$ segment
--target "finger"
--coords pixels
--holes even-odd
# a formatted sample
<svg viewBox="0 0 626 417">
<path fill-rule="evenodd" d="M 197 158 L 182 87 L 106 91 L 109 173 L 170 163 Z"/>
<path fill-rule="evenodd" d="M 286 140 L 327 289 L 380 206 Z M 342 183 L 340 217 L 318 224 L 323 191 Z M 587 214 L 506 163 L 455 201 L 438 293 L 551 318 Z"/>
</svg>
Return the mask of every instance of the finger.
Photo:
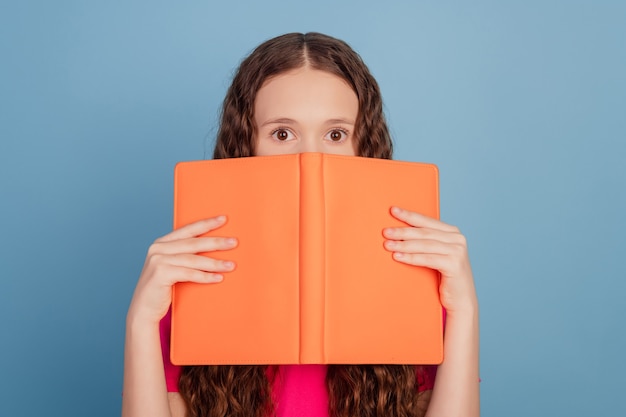
<svg viewBox="0 0 626 417">
<path fill-rule="evenodd" d="M 448 255 L 424 253 L 410 253 L 394 252 L 392 256 L 396 260 L 400 262 L 416 266 L 419 266 L 437 270 L 443 273 L 447 270 L 449 259 Z"/>
<path fill-rule="evenodd" d="M 219 273 L 202 271 L 197 269 L 180 267 L 176 266 L 168 265 L 164 267 L 164 274 L 167 278 L 165 285 L 170 286 L 178 282 L 212 283 L 220 282 L 223 281 L 223 275 Z"/>
<path fill-rule="evenodd" d="M 411 240 L 418 239 L 437 240 L 441 242 L 459 244 L 466 244 L 464 236 L 458 232 L 444 231 L 437 229 L 421 227 L 397 227 L 395 228 L 385 228 L 383 231 L 383 236 L 389 239 L 398 240 Z"/>
<path fill-rule="evenodd" d="M 163 261 L 172 266 L 194 269 L 207 272 L 226 272 L 234 270 L 235 264 L 233 261 L 219 260 L 200 255 L 184 254 L 180 254 L 176 255 L 172 255 L 164 257 Z"/>
<path fill-rule="evenodd" d="M 202 237 L 200 238 L 191 238 L 165 242 L 157 241 L 149 248 L 149 254 L 186 254 L 207 252 L 219 250 L 226 250 L 231 249 L 237 246 L 238 242 L 236 238 L 214 237 Z"/>
<path fill-rule="evenodd" d="M 387 250 L 394 252 L 412 253 L 433 254 L 450 255 L 454 249 L 451 245 L 437 240 L 420 239 L 418 240 L 397 241 L 391 240 L 385 241 L 384 245 Z"/>
<path fill-rule="evenodd" d="M 432 218 L 419 213 L 404 209 L 395 206 L 391 208 L 391 214 L 395 217 L 404 222 L 416 227 L 426 227 L 451 232 L 459 231 L 455 226 L 449 225 L 437 219 Z"/>
<path fill-rule="evenodd" d="M 156 240 L 158 242 L 169 242 L 171 241 L 194 237 L 206 233 L 219 227 L 226 223 L 226 216 L 221 215 L 221 216 L 212 217 L 207 219 L 200 220 L 181 227 Z"/>
</svg>

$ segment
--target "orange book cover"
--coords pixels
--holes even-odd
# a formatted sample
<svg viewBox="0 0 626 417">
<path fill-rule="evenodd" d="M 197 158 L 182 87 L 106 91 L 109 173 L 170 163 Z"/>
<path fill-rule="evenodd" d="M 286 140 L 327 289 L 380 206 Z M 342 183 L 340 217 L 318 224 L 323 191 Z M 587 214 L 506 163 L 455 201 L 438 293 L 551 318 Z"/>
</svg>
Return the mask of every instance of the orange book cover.
<svg viewBox="0 0 626 417">
<path fill-rule="evenodd" d="M 216 284 L 177 283 L 173 288 L 172 311 L 171 361 L 179 365 L 222 364 L 438 364 L 443 360 L 442 308 L 438 293 L 439 273 L 430 269 L 398 263 L 384 247 L 382 229 L 407 225 L 390 215 L 390 208 L 395 205 L 439 219 L 438 172 L 436 165 L 419 163 L 317 153 L 297 154 L 185 162 L 176 165 L 174 187 L 174 229 L 204 218 L 225 214 L 229 219 L 224 226 L 207 234 L 213 236 L 236 237 L 240 244 L 233 250 L 211 252 L 211 257 L 236 261 L 236 270 L 224 274 L 224 281 Z"/>
</svg>

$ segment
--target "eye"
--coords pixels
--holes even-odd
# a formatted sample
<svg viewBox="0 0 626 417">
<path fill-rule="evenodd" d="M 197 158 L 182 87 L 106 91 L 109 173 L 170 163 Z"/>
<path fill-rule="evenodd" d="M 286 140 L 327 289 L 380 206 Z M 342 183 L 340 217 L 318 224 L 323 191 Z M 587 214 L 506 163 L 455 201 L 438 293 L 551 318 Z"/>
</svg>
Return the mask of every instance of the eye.
<svg viewBox="0 0 626 417">
<path fill-rule="evenodd" d="M 326 136 L 326 138 L 333 142 L 341 142 L 345 140 L 348 135 L 348 134 L 345 130 L 339 129 L 332 129 Z"/>
<path fill-rule="evenodd" d="M 283 128 L 275 129 L 272 133 L 272 138 L 273 136 L 276 140 L 284 142 L 289 140 L 293 138 L 293 134 L 288 130 Z"/>
</svg>

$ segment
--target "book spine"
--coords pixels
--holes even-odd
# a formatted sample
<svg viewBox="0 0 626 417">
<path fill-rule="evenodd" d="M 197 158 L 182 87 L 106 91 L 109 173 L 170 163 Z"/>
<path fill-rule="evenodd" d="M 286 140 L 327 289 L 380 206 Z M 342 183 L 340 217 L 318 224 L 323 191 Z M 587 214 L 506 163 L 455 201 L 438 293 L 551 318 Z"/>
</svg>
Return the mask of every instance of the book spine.
<svg viewBox="0 0 626 417">
<path fill-rule="evenodd" d="M 323 338 L 325 278 L 325 243 L 323 177 L 323 155 L 316 153 L 302 153 L 300 157 L 300 282 L 300 363 L 324 363 L 323 350 L 324 342 Z"/>
</svg>

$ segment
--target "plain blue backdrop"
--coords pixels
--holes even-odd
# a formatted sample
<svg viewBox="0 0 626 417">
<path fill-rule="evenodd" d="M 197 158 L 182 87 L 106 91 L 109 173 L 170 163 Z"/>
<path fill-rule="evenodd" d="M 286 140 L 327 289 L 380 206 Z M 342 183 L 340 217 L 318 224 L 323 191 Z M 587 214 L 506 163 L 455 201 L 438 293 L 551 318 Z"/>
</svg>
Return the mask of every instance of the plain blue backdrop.
<svg viewBox="0 0 626 417">
<path fill-rule="evenodd" d="M 282 2 L 136 1 L 112 2 L 2 0 L 0 10 L 0 416 L 112 416 L 120 413 L 125 314 L 149 244 L 171 229 L 172 175 L 175 162 L 210 156 L 220 104 L 237 63 L 261 41 L 285 32 L 321 31 L 346 40 L 361 54 L 380 83 L 396 146 L 395 159 L 437 163 L 441 173 L 442 219 L 459 226 L 468 238 L 481 307 L 482 416 L 626 416 L 625 260 L 626 238 L 626 4 L 622 1 L 416 1 L 412 2 L 350 1 Z"/>
</svg>

